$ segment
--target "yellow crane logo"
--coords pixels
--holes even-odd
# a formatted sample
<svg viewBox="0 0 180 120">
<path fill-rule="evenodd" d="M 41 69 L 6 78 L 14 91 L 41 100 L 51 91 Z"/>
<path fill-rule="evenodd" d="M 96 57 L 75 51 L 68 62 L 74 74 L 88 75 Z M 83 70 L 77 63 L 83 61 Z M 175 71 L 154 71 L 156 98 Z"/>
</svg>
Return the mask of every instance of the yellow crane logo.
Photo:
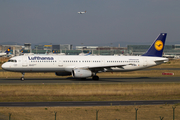
<svg viewBox="0 0 180 120">
<path fill-rule="evenodd" d="M 156 50 L 161 51 L 163 48 L 163 42 L 161 40 L 157 40 L 154 45 Z"/>
</svg>

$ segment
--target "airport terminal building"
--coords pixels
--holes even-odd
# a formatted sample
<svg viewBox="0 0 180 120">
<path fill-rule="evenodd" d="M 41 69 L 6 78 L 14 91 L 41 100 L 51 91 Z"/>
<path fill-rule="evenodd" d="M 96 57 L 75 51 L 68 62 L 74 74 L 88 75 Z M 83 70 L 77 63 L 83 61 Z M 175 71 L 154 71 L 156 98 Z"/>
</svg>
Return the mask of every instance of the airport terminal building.
<svg viewBox="0 0 180 120">
<path fill-rule="evenodd" d="M 151 45 L 127 45 L 127 47 L 117 47 L 101 46 L 103 47 L 97 46 L 76 46 L 74 50 L 73 47 L 71 44 L 67 44 L 49 45 L 35 45 L 33 49 L 32 50 L 31 43 L 25 43 L 24 46 L 18 45 L 0 45 L 0 51 L 3 52 L 9 47 L 11 47 L 11 54 L 16 55 L 20 55 L 18 54 L 22 52 L 25 53 L 44 54 L 47 52 L 48 53 L 52 53 L 57 54 L 62 53 L 66 55 L 78 55 L 83 52 L 83 53 L 87 53 L 91 52 L 91 54 L 96 55 L 141 55 L 147 51 L 150 46 Z M 176 44 L 174 45 L 165 45 L 164 50 L 164 55 L 169 55 L 180 56 L 180 44 Z"/>
</svg>

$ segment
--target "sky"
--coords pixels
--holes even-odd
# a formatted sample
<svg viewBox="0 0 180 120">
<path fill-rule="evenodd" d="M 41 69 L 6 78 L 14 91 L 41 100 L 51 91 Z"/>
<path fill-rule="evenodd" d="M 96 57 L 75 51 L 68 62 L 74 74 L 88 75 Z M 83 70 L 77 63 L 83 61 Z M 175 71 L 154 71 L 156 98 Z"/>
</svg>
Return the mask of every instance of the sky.
<svg viewBox="0 0 180 120">
<path fill-rule="evenodd" d="M 23 44 L 26 43 L 39 44 L 45 42 L 51 44 L 61 44 L 84 45 L 107 45 L 118 46 L 117 44 L 123 45 L 123 43 L 134 44 L 151 44 L 155 39 L 159 33 L 167 33 L 167 44 L 180 44 L 180 35 L 179 37 L 180 29 L 180 0 L 0 0 L 0 43 L 7 42 L 15 42 Z M 87 10 L 87 14 L 78 14 L 77 12 L 83 11 Z"/>
</svg>

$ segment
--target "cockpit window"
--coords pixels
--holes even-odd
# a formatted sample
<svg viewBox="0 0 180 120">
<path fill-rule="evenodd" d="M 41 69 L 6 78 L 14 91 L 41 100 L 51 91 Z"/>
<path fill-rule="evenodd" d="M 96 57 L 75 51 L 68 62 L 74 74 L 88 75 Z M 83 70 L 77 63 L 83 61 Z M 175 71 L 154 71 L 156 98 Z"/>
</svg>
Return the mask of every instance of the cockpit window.
<svg viewBox="0 0 180 120">
<path fill-rule="evenodd" d="M 10 59 L 10 60 L 7 61 L 9 62 L 17 62 L 17 60 Z"/>
</svg>

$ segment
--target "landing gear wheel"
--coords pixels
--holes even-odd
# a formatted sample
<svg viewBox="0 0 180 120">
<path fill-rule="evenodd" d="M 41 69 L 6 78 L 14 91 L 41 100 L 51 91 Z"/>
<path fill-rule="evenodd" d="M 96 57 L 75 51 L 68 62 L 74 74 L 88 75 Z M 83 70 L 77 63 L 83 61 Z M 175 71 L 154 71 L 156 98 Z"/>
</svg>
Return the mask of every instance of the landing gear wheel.
<svg viewBox="0 0 180 120">
<path fill-rule="evenodd" d="M 25 80 L 24 77 L 25 73 L 23 71 L 22 73 L 22 77 L 20 78 L 22 82 L 23 81 Z"/>
<path fill-rule="evenodd" d="M 92 79 L 95 80 L 99 80 L 99 77 L 97 76 L 93 76 Z"/>
<path fill-rule="evenodd" d="M 24 81 L 24 77 L 21 77 L 21 81 Z"/>
</svg>

